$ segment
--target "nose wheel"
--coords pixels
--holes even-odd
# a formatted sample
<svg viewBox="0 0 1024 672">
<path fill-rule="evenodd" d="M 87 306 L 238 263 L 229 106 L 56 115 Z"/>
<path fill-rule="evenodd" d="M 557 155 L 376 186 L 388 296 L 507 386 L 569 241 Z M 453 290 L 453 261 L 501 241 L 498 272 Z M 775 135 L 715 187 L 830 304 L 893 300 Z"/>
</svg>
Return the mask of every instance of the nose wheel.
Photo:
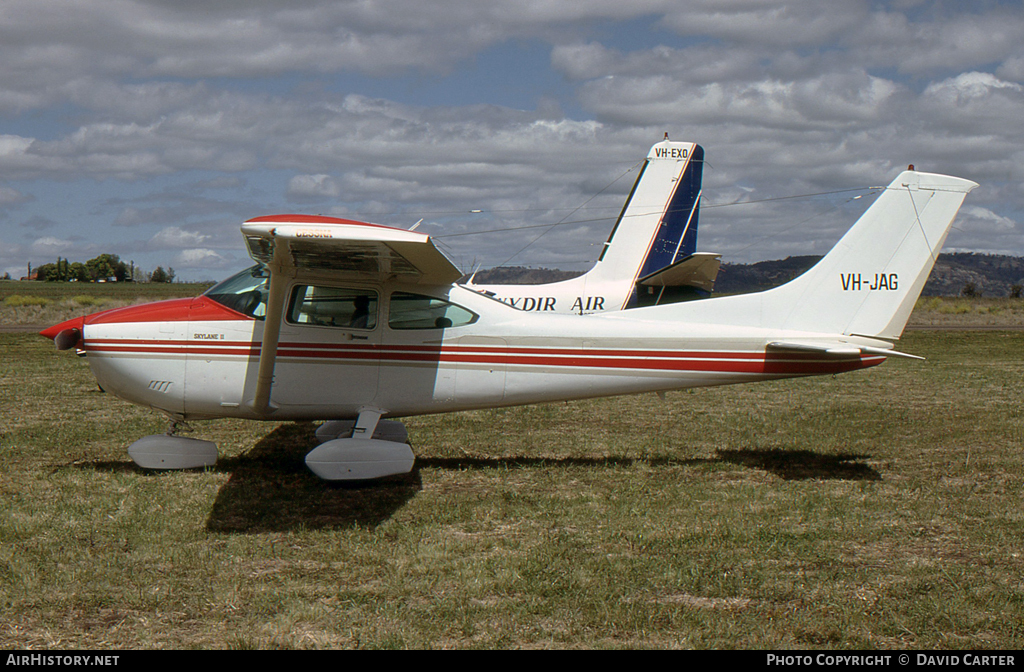
<svg viewBox="0 0 1024 672">
<path fill-rule="evenodd" d="M 143 437 L 129 446 L 128 453 L 137 465 L 145 469 L 168 470 L 201 468 L 214 465 L 218 457 L 217 447 L 214 442 L 172 435 L 162 434 Z"/>
<path fill-rule="evenodd" d="M 162 434 L 143 437 L 129 446 L 128 453 L 139 467 L 146 469 L 163 470 L 174 470 L 200 468 L 214 465 L 218 458 L 217 446 L 214 442 L 180 436 L 179 432 L 192 431 L 190 426 L 181 420 L 171 417 L 166 432 Z"/>
</svg>

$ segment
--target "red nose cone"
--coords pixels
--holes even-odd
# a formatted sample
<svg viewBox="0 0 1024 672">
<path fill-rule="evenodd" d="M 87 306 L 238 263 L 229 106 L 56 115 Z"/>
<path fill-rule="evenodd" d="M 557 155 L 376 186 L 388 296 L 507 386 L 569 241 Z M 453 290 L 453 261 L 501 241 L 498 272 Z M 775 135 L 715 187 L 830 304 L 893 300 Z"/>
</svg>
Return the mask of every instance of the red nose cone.
<svg viewBox="0 0 1024 672">
<path fill-rule="evenodd" d="M 83 316 L 66 321 L 48 328 L 40 332 L 41 335 L 53 340 L 62 332 L 66 330 L 77 329 L 81 333 L 86 317 Z"/>
<path fill-rule="evenodd" d="M 80 345 L 85 325 L 139 322 L 185 321 L 189 319 L 189 308 L 195 298 L 169 300 L 106 310 L 63 322 L 44 330 L 40 334 L 55 341 L 59 349 L 66 349 Z"/>
</svg>

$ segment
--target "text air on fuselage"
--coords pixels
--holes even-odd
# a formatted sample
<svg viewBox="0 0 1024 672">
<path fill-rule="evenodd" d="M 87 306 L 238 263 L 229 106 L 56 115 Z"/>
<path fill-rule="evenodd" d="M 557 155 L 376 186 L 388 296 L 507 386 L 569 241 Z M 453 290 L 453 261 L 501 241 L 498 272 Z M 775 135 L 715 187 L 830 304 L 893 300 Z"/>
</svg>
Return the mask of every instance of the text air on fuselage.
<svg viewBox="0 0 1024 672">
<path fill-rule="evenodd" d="M 515 308 L 525 311 L 548 312 L 560 312 L 558 297 L 549 296 L 543 297 L 503 297 L 496 294 L 495 298 Z M 571 305 L 570 312 L 577 313 L 596 312 L 605 310 L 605 296 L 577 296 Z"/>
</svg>

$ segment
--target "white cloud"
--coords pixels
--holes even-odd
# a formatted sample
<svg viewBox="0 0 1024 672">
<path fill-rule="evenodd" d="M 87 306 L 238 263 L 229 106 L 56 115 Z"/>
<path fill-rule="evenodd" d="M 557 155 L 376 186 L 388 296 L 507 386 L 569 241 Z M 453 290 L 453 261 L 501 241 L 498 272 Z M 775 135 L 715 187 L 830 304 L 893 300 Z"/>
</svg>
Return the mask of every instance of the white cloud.
<svg viewBox="0 0 1024 672">
<path fill-rule="evenodd" d="M 179 268 L 200 269 L 212 269 L 223 268 L 225 264 L 230 259 L 213 250 L 204 248 L 184 249 L 176 255 L 174 259 L 175 266 Z"/>
<path fill-rule="evenodd" d="M 945 80 L 931 84 L 924 91 L 924 96 L 944 97 L 958 103 L 966 103 L 981 98 L 985 98 L 991 95 L 993 91 L 1002 89 L 1019 93 L 1024 91 L 1024 87 L 1017 83 L 1004 81 L 989 73 L 979 72 L 968 72 Z"/>
<path fill-rule="evenodd" d="M 789 48 L 839 42 L 868 18 L 867 3 L 857 1 L 851 2 L 822 4 L 816 0 L 794 0 L 784 3 L 771 3 L 760 0 L 733 0 L 727 3 L 716 0 L 698 0 L 679 4 L 668 12 L 664 20 L 665 25 L 684 35 L 709 35 L 719 39 Z"/>
<path fill-rule="evenodd" d="M 21 192 L 11 187 L 0 187 L 0 207 L 9 207 L 33 200 L 32 196 Z"/>
<path fill-rule="evenodd" d="M 965 205 L 961 209 L 959 217 L 958 226 L 961 230 L 991 233 L 1003 233 L 1015 231 L 1018 227 L 1018 223 L 1012 219 L 998 214 L 986 208 L 978 206 Z"/>
<path fill-rule="evenodd" d="M 210 235 L 184 230 L 178 227 L 168 227 L 161 230 L 150 239 L 150 244 L 153 249 L 174 249 L 194 247 L 209 239 Z"/>
<path fill-rule="evenodd" d="M 440 0 L 427 4 L 410 0 L 380 0 L 368 2 L 265 0 L 258 3 L 220 2 L 216 4 L 147 0 L 6 0 L 0 54 L 4 59 L 6 72 L 0 74 L 0 89 L 24 90 L 27 79 L 36 80 L 35 93 L 11 104 L 41 105 L 67 83 L 92 76 L 150 78 L 270 77 L 295 72 L 324 73 L 350 71 L 379 75 L 406 71 L 445 72 L 482 49 L 504 40 L 542 36 L 598 20 L 622 20 L 646 16 L 672 4 L 663 0 L 636 0 L 630 3 L 602 0 L 583 3 L 565 0 L 511 0 L 501 3 L 481 3 L 474 0 Z"/>
<path fill-rule="evenodd" d="M 289 180 L 287 191 L 289 197 L 296 198 L 337 198 L 342 193 L 337 181 L 329 175 L 323 174 L 315 175 L 298 175 Z"/>
<path fill-rule="evenodd" d="M 995 75 L 1001 78 L 1018 82 L 1024 82 L 1024 56 L 1011 56 L 1004 61 L 996 70 Z"/>
<path fill-rule="evenodd" d="M 82 246 L 80 242 L 59 238 L 52 236 L 46 236 L 34 240 L 31 244 L 31 250 L 33 254 L 40 255 L 48 258 L 58 254 L 65 255 L 72 251 L 77 252 L 81 250 Z"/>
</svg>

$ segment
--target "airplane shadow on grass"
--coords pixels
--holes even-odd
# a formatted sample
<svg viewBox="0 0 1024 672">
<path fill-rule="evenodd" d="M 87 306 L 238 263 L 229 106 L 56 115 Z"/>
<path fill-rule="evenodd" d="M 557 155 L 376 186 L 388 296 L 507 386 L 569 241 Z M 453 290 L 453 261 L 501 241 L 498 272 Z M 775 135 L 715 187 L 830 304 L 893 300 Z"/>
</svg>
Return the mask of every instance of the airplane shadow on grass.
<svg viewBox="0 0 1024 672">
<path fill-rule="evenodd" d="M 718 450 L 719 461 L 725 462 L 766 471 L 786 480 L 824 479 L 841 480 L 881 480 L 881 475 L 875 470 L 859 461 L 871 457 L 866 455 L 843 454 L 833 455 L 817 453 L 805 450 L 785 450 L 781 449 L 765 450 L 740 449 L 742 450 Z"/>
<path fill-rule="evenodd" d="M 878 472 L 862 463 L 868 456 L 847 454 L 829 455 L 803 450 L 720 450 L 715 458 L 682 460 L 603 457 L 599 458 L 418 458 L 410 474 L 363 482 L 330 482 L 321 480 L 309 471 L 304 462 L 305 455 L 317 443 L 314 423 L 281 424 L 250 449 L 237 457 L 222 457 L 211 470 L 231 474 L 229 481 L 220 489 L 208 518 L 207 529 L 216 532 L 257 533 L 303 529 L 373 528 L 387 521 L 422 489 L 421 469 L 440 469 L 466 471 L 487 469 L 630 466 L 639 463 L 657 467 L 727 463 L 765 471 L 787 480 L 818 479 L 860 480 L 881 480 Z M 131 462 L 94 464 L 93 468 L 137 470 Z"/>
<path fill-rule="evenodd" d="M 218 494 L 207 522 L 208 530 L 220 532 L 246 532 L 253 533 L 299 529 L 374 528 L 387 520 L 422 489 L 419 471 L 372 481 L 354 482 L 330 482 L 319 479 L 305 466 L 304 457 L 318 442 L 315 436 L 316 425 L 312 423 L 282 424 L 262 439 L 251 449 L 236 457 L 219 459 L 216 470 L 231 473 L 231 477 Z"/>
</svg>

